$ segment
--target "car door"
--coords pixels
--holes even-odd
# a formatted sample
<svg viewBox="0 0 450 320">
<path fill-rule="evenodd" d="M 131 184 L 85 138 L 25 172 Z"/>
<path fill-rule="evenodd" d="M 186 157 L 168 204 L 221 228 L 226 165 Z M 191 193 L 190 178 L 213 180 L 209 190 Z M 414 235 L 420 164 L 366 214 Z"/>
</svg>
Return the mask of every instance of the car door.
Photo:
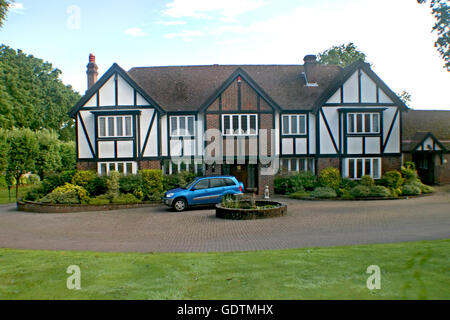
<svg viewBox="0 0 450 320">
<path fill-rule="evenodd" d="M 205 204 L 208 197 L 207 195 L 209 190 L 209 180 L 211 179 L 203 179 L 198 182 L 192 187 L 191 191 L 190 200 L 191 198 L 190 204 L 194 205 L 201 204 Z"/>
<path fill-rule="evenodd" d="M 210 180 L 210 186 L 208 194 L 209 194 L 209 203 L 220 203 L 222 200 L 222 195 L 224 194 L 226 187 L 225 182 L 223 178 L 213 178 L 211 179 Z"/>
</svg>

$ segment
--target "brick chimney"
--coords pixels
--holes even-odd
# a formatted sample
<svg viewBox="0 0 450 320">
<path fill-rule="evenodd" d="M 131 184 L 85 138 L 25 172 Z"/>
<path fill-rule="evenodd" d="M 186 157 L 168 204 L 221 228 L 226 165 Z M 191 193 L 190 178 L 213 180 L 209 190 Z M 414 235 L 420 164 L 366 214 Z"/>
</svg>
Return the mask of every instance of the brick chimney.
<svg viewBox="0 0 450 320">
<path fill-rule="evenodd" d="M 316 55 L 305 55 L 304 59 L 305 81 L 307 86 L 317 86 L 316 80 L 316 74 L 317 60 Z"/>
<path fill-rule="evenodd" d="M 91 53 L 89 56 L 89 62 L 87 66 L 87 77 L 88 85 L 87 89 L 89 90 L 97 81 L 98 75 L 98 67 L 95 62 L 95 56 Z"/>
</svg>

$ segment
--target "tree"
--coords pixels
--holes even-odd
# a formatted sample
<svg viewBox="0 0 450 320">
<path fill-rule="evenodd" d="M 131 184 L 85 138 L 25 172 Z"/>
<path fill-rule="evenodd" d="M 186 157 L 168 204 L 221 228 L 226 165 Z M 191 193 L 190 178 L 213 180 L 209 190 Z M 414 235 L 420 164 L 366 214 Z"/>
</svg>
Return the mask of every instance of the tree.
<svg viewBox="0 0 450 320">
<path fill-rule="evenodd" d="M 35 164 L 35 171 L 42 179 L 50 172 L 54 172 L 58 171 L 61 167 L 61 163 L 60 148 L 59 146 L 60 142 L 57 135 L 54 131 L 50 131 L 45 129 L 35 132 L 39 147 L 39 152 Z"/>
<path fill-rule="evenodd" d="M 74 91 L 71 86 L 65 86 L 60 78 L 61 71 L 55 68 L 49 63 L 29 55 L 24 54 L 21 50 L 14 50 L 4 45 L 0 45 L 0 127 L 7 128 L 29 128 L 33 130 L 39 130 L 44 128 L 56 131 L 61 139 L 68 141 L 75 139 L 75 132 L 74 121 L 66 114 L 80 98 L 79 94 Z"/>
<path fill-rule="evenodd" d="M 431 10 L 436 20 L 436 22 L 432 29 L 432 32 L 436 31 L 438 36 L 438 37 L 435 43 L 435 46 L 443 59 L 445 63 L 444 67 L 450 72 L 450 5 L 448 0 L 431 0 L 430 5 Z M 421 4 L 428 2 L 428 0 L 416 0 Z"/>
<path fill-rule="evenodd" d="M 409 105 L 409 104 L 411 101 L 411 94 L 404 90 L 403 89 L 402 93 L 398 94 L 397 95 L 404 104 L 405 102 L 405 105 Z"/>
<path fill-rule="evenodd" d="M 18 195 L 20 176 L 35 169 L 35 163 L 39 153 L 39 145 L 35 133 L 29 129 L 15 129 L 10 131 L 8 136 L 9 148 L 8 156 L 7 177 L 9 178 L 13 177 L 16 182 L 16 200 Z"/>
<path fill-rule="evenodd" d="M 8 0 L 0 0 L 0 29 L 3 25 L 3 23 L 6 18 L 7 12 L 9 8 L 10 4 L 11 6 L 12 1 Z"/>
<path fill-rule="evenodd" d="M 347 44 L 343 44 L 336 46 L 334 46 L 318 54 L 318 63 L 325 64 L 338 65 L 342 67 L 345 67 L 361 59 L 361 60 L 366 61 L 366 56 L 363 52 L 359 51 L 354 43 L 351 42 Z"/>
</svg>

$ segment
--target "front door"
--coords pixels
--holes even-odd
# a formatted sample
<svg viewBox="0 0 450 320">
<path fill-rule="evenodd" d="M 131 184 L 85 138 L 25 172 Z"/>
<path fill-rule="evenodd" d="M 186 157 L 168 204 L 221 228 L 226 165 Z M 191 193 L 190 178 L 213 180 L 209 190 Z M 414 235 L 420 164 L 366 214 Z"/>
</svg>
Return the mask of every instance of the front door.
<svg viewBox="0 0 450 320">
<path fill-rule="evenodd" d="M 419 177 L 423 183 L 428 184 L 435 184 L 434 175 L 434 169 L 435 171 L 434 162 L 434 152 L 417 152 L 413 154 L 413 162 L 415 163 L 416 167 Z"/>
<path fill-rule="evenodd" d="M 224 170 L 223 174 L 235 176 L 238 181 L 243 182 L 245 190 L 252 189 L 257 189 L 257 164 L 234 164 L 232 165 L 224 165 Z"/>
</svg>

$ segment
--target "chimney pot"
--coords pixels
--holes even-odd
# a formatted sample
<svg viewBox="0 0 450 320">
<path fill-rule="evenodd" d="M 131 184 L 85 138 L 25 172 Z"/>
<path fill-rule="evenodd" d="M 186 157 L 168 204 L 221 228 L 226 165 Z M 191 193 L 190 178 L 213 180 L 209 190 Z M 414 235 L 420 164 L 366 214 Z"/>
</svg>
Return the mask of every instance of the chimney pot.
<svg viewBox="0 0 450 320">
<path fill-rule="evenodd" d="M 311 63 L 315 63 L 317 62 L 316 58 L 317 59 L 316 55 L 306 55 L 304 58 L 304 63 L 306 64 Z"/>
<path fill-rule="evenodd" d="M 88 85 L 87 89 L 89 90 L 97 81 L 98 75 L 98 67 L 95 62 L 95 56 L 91 53 L 89 56 L 89 62 L 87 66 L 87 79 Z"/>
</svg>

